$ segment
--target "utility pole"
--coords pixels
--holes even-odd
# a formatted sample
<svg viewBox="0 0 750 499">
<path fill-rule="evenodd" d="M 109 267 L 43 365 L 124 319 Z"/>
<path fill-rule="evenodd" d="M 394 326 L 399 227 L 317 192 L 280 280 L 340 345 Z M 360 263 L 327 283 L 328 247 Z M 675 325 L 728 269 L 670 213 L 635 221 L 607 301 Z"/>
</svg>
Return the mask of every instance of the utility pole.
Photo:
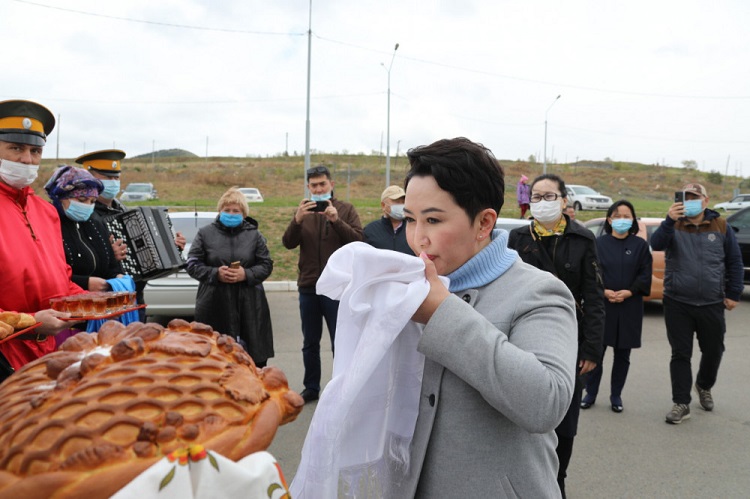
<svg viewBox="0 0 750 499">
<path fill-rule="evenodd" d="M 310 167 L 310 97 L 311 75 L 311 34 L 312 0 L 309 1 L 309 17 L 308 40 L 307 88 L 306 119 L 306 129 L 305 152 L 303 179 L 304 184 L 303 191 L 303 195 L 306 199 L 308 195 L 306 172 Z"/>
<path fill-rule="evenodd" d="M 58 114 L 57 121 L 57 130 L 56 141 L 57 139 L 56 148 L 56 163 L 60 164 L 59 163 L 59 157 L 60 135 L 60 129 L 61 131 L 60 125 L 61 123 L 60 114 Z"/>
</svg>

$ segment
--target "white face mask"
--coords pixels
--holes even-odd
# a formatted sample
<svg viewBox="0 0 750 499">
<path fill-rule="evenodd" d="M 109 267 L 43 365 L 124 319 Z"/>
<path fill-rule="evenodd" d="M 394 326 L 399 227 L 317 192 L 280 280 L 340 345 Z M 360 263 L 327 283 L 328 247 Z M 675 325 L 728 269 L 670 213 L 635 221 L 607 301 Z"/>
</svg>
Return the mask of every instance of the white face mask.
<svg viewBox="0 0 750 499">
<path fill-rule="evenodd" d="M 396 220 L 403 220 L 404 218 L 404 205 L 402 204 L 394 204 L 390 206 L 390 217 Z"/>
<path fill-rule="evenodd" d="M 538 202 L 530 204 L 530 210 L 534 219 L 542 223 L 547 223 L 555 221 L 561 217 L 562 211 L 562 207 L 559 200 L 549 201 L 542 200 Z"/>
<path fill-rule="evenodd" d="M 22 189 L 32 184 L 36 179 L 38 175 L 39 165 L 31 165 L 0 159 L 0 178 L 7 184 L 16 189 Z"/>
</svg>

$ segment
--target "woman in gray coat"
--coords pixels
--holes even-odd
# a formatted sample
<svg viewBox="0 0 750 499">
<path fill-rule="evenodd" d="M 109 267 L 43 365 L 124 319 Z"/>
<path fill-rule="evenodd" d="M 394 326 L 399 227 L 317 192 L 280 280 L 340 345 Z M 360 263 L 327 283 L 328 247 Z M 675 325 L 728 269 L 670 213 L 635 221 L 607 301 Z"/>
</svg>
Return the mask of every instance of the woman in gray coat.
<svg viewBox="0 0 750 499">
<path fill-rule="evenodd" d="M 269 308 L 262 283 L 272 272 L 273 264 L 265 239 L 258 229 L 258 223 L 250 217 L 246 199 L 236 188 L 231 188 L 220 197 L 218 205 L 219 214 L 214 222 L 200 229 L 193 241 L 188 255 L 187 268 L 189 275 L 200 282 L 196 299 L 195 320 L 210 325 L 218 332 L 232 336 L 246 349 L 258 367 L 265 367 L 267 359 L 274 356 L 272 327 Z"/>
<path fill-rule="evenodd" d="M 559 497 L 555 430 L 571 403 L 576 368 L 577 334 L 574 301 L 566 286 L 554 276 L 521 262 L 516 252 L 507 247 L 508 231 L 493 228 L 504 200 L 504 172 L 489 150 L 462 137 L 412 149 L 408 153 L 411 168 L 406 177 L 405 217 L 408 244 L 423 259 L 430 292 L 412 319 L 425 325 L 417 348 L 425 357 L 418 416 L 410 448 L 408 469 L 394 471 L 391 497 Z M 442 284 L 438 275 L 450 278 L 449 289 Z"/>
</svg>

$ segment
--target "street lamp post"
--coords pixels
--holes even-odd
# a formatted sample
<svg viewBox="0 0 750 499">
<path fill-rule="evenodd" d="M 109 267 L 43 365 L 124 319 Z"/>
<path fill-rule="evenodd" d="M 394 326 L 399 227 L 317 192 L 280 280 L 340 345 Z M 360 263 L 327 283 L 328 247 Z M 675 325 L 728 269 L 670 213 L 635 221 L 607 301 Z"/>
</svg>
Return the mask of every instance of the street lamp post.
<svg viewBox="0 0 750 499">
<path fill-rule="evenodd" d="M 391 94 L 390 83 L 390 77 L 392 65 L 395 58 L 396 52 L 399 47 L 399 43 L 396 43 L 394 49 L 391 62 L 387 68 L 385 68 L 385 63 L 380 64 L 386 69 L 388 77 L 387 102 L 387 120 L 386 143 L 386 180 L 385 185 L 386 187 L 390 186 L 390 98 Z"/>
<path fill-rule="evenodd" d="M 543 174 L 547 174 L 547 116 L 549 112 L 552 107 L 562 95 L 558 95 L 553 101 L 551 105 L 547 109 L 545 113 L 544 132 L 544 143 Z"/>
</svg>

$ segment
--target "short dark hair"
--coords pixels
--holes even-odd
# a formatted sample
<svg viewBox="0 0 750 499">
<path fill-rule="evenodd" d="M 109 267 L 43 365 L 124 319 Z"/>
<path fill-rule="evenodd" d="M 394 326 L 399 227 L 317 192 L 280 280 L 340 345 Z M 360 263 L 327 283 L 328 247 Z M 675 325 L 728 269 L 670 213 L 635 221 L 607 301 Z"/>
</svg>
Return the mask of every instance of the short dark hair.
<svg viewBox="0 0 750 499">
<path fill-rule="evenodd" d="M 543 174 L 535 178 L 531 184 L 530 188 L 533 189 L 533 186 L 538 182 L 545 180 L 549 180 L 557 183 L 558 187 L 563 198 L 567 198 L 567 192 L 564 180 L 559 176 L 555 174 Z"/>
<path fill-rule="evenodd" d="M 612 229 L 611 225 L 608 220 L 617 209 L 621 206 L 625 206 L 629 208 L 631 212 L 633 219 L 633 224 L 627 233 L 634 235 L 638 233 L 639 229 L 637 216 L 635 210 L 633 206 L 629 201 L 623 199 L 617 201 L 610 206 L 607 212 L 604 224 L 604 229 L 607 234 L 612 234 Z"/>
<path fill-rule="evenodd" d="M 419 146 L 408 150 L 407 154 L 411 167 L 406 176 L 404 187 L 406 188 L 412 177 L 433 177 L 440 188 L 449 193 L 457 204 L 464 210 L 472 221 L 483 209 L 492 208 L 498 215 L 504 203 L 505 182 L 503 169 L 489 149 L 464 137 L 438 140 L 429 145 Z"/>
<path fill-rule="evenodd" d="M 318 165 L 307 169 L 306 175 L 308 183 L 311 177 L 316 177 L 325 175 L 330 181 L 331 175 L 329 169 L 324 165 Z"/>
</svg>

